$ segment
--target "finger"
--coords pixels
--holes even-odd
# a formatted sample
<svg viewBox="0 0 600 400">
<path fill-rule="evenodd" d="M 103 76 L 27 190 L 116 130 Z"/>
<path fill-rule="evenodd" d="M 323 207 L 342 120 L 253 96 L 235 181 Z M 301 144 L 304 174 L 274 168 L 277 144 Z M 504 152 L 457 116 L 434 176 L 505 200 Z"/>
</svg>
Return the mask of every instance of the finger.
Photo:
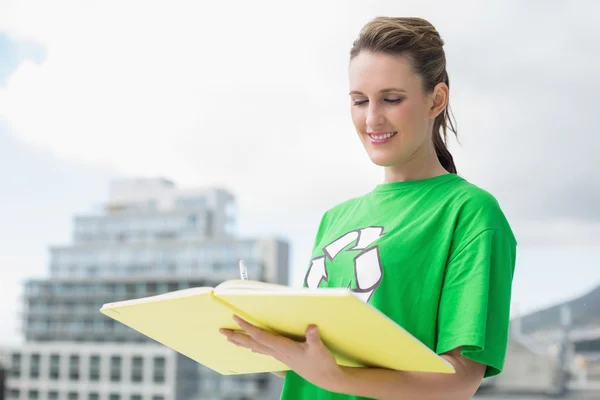
<svg viewBox="0 0 600 400">
<path fill-rule="evenodd" d="M 225 329 L 221 329 L 220 332 L 230 340 L 247 347 L 252 343 L 253 339 L 243 332 Z"/>
<path fill-rule="evenodd" d="M 287 339 L 277 335 L 273 334 L 255 326 L 236 316 L 234 316 L 234 319 L 240 326 L 251 338 L 265 346 L 272 349 L 275 349 L 282 346 Z"/>
<path fill-rule="evenodd" d="M 225 336 L 229 336 L 234 333 L 234 330 L 225 328 L 220 328 L 219 331 L 219 333 L 223 334 Z"/>
<path fill-rule="evenodd" d="M 319 331 L 317 327 L 312 325 L 307 328 L 306 333 L 306 342 L 309 348 L 312 348 L 316 350 L 322 351 L 327 349 L 322 340 L 320 336 Z"/>
<path fill-rule="evenodd" d="M 239 332 L 230 331 L 225 334 L 227 337 L 228 341 L 239 347 L 244 347 L 249 349 L 257 353 L 268 355 L 270 355 L 270 349 L 248 336 L 247 334 Z"/>
<path fill-rule="evenodd" d="M 245 330 L 254 340 L 268 348 L 270 354 L 281 361 L 284 358 L 290 357 L 302 350 L 305 345 L 304 343 L 300 343 L 277 334 L 271 333 L 263 329 L 259 328 L 236 316 L 234 316 L 234 320 L 239 324 L 241 328 Z"/>
<path fill-rule="evenodd" d="M 233 339 L 228 338 L 228 341 L 236 346 L 248 349 L 255 353 L 265 355 L 271 356 L 273 354 L 270 354 L 270 349 L 267 348 L 259 343 L 254 341 L 252 342 L 241 343 Z"/>
</svg>

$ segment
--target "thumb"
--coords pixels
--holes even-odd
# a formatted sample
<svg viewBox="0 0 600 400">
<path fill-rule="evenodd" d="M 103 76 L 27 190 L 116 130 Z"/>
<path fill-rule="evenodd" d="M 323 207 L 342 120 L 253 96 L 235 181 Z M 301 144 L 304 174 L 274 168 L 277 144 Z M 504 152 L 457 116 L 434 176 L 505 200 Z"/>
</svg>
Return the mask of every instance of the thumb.
<svg viewBox="0 0 600 400">
<path fill-rule="evenodd" d="M 320 335 L 316 326 L 312 325 L 307 328 L 306 335 L 306 340 L 310 347 L 311 346 L 319 346 L 323 345 L 321 340 Z"/>
</svg>

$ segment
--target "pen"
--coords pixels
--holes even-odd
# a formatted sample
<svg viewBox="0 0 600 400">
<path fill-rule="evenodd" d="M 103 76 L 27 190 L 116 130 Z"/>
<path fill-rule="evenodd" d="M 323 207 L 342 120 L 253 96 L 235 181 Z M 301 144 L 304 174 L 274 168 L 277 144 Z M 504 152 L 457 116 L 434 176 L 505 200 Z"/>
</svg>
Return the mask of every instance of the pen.
<svg viewBox="0 0 600 400">
<path fill-rule="evenodd" d="M 240 260 L 239 262 L 239 266 L 240 274 L 242 280 L 248 280 L 247 269 L 244 260 Z"/>
</svg>

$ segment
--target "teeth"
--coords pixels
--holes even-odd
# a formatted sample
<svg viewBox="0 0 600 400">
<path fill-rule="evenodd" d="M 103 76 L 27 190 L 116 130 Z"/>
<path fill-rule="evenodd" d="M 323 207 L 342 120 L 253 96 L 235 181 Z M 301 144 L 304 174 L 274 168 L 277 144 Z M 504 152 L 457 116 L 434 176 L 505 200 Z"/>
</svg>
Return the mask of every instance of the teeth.
<svg viewBox="0 0 600 400">
<path fill-rule="evenodd" d="M 370 134 L 371 137 L 377 140 L 383 140 L 391 137 L 397 132 L 391 132 L 384 134 L 380 135 L 376 135 Z"/>
</svg>

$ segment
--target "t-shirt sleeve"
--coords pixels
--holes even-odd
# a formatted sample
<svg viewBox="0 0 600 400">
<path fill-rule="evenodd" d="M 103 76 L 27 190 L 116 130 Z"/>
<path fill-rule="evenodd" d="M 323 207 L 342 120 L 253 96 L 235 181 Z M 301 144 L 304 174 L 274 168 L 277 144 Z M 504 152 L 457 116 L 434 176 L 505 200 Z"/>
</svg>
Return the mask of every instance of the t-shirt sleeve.
<svg viewBox="0 0 600 400">
<path fill-rule="evenodd" d="M 493 376 L 499 374 L 503 368 L 508 340 L 508 334 L 512 281 L 514 273 L 516 254 L 516 243 L 510 231 L 502 229 L 488 228 L 474 234 L 463 241 L 450 256 L 446 269 L 439 306 L 436 352 L 441 354 L 462 346 L 462 354 L 468 358 L 487 365 L 485 377 Z"/>
</svg>

